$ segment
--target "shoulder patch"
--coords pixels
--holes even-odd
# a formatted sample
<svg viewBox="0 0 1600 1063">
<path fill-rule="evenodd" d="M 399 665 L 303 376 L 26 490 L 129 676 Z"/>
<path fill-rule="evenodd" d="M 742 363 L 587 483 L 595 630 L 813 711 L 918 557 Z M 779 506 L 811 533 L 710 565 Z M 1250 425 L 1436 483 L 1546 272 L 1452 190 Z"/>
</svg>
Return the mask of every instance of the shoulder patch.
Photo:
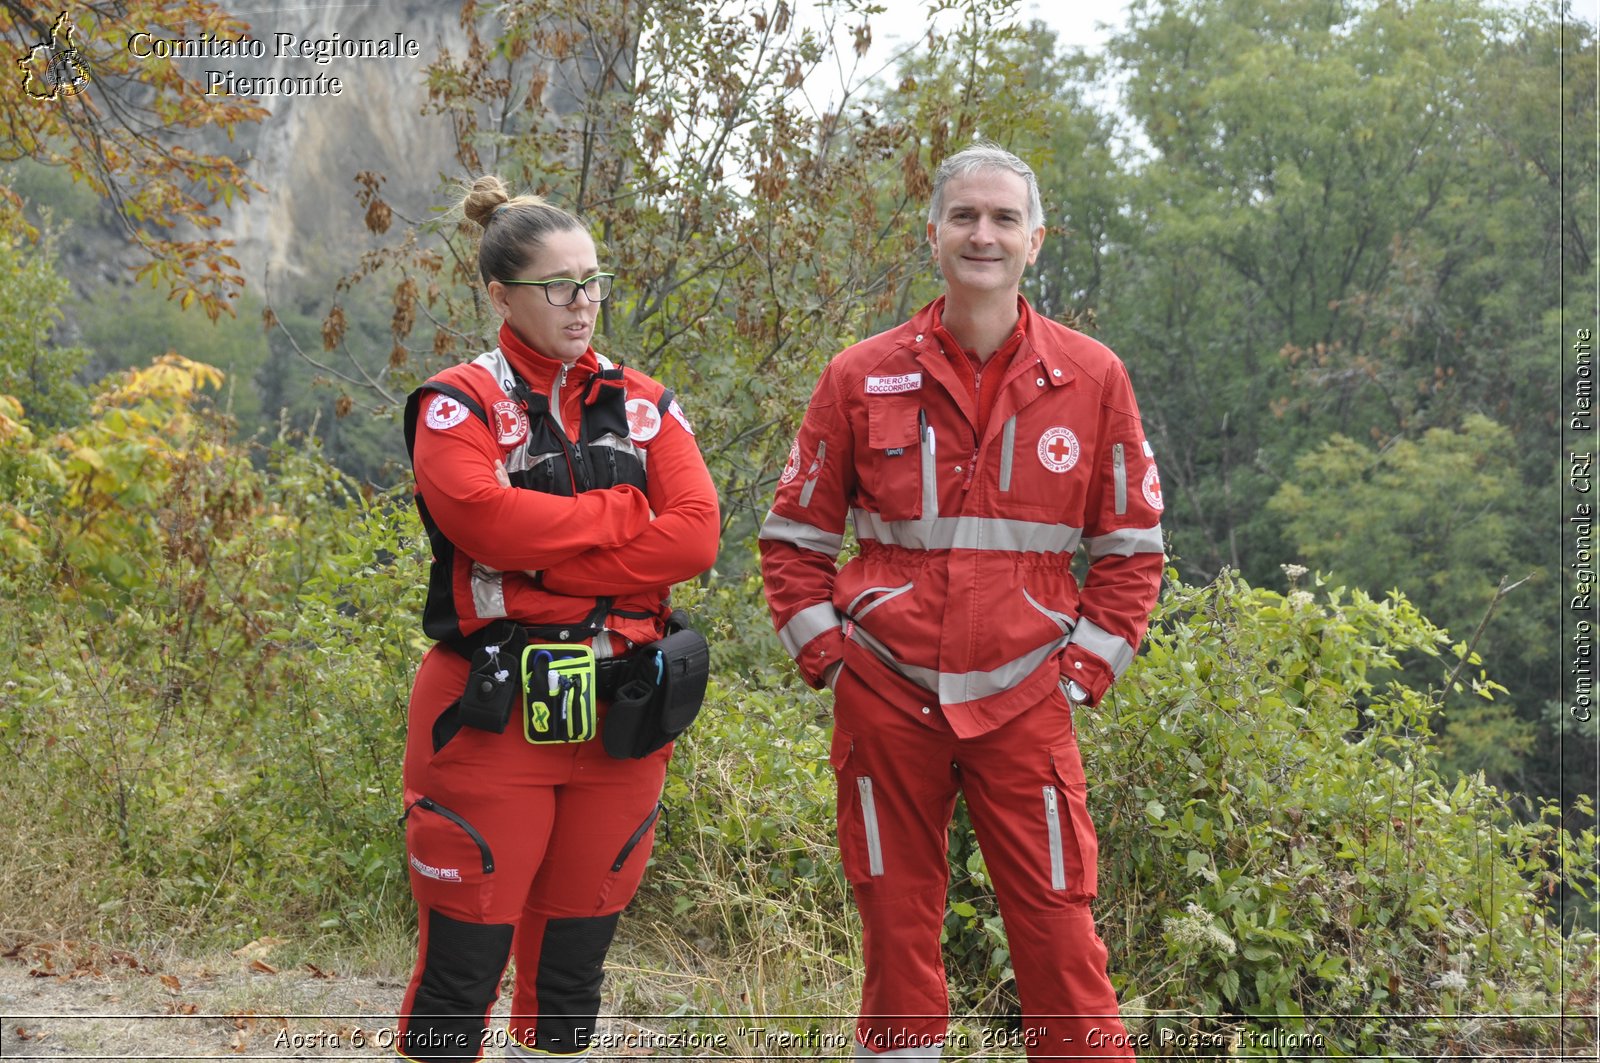
<svg viewBox="0 0 1600 1063">
<path fill-rule="evenodd" d="M 694 435 L 694 431 L 691 425 L 678 402 L 675 399 L 670 403 L 668 411 L 681 425 L 690 435 Z"/>
<path fill-rule="evenodd" d="M 653 401 L 641 397 L 627 400 L 626 406 L 629 435 L 632 440 L 639 443 L 648 442 L 658 434 L 661 426 L 661 416 Z"/>
<path fill-rule="evenodd" d="M 471 416 L 466 406 L 451 396 L 440 393 L 433 396 L 427 408 L 424 421 L 428 427 L 437 430 L 445 430 L 455 427 Z"/>
<path fill-rule="evenodd" d="M 502 446 L 514 446 L 521 443 L 528 435 L 529 423 L 527 416 L 520 403 L 506 399 L 495 402 L 493 409 L 493 419 L 498 441 Z"/>
<path fill-rule="evenodd" d="M 1141 485 L 1144 498 L 1153 510 L 1159 512 L 1164 509 L 1164 500 L 1156 466 L 1152 465 L 1147 468 Z"/>
</svg>

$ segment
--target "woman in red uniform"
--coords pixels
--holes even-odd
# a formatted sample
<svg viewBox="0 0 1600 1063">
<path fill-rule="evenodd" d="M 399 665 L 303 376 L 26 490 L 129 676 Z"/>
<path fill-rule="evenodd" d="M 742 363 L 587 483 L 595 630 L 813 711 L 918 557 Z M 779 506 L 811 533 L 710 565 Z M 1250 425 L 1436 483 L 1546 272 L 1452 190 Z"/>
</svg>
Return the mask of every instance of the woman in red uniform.
<svg viewBox="0 0 1600 1063">
<path fill-rule="evenodd" d="M 412 395 L 406 415 L 418 505 L 434 553 L 423 626 L 436 643 L 423 658 L 410 701 L 404 776 L 408 870 L 421 921 L 419 958 L 402 1007 L 398 1047 L 401 1057 L 424 1062 L 481 1059 L 488 1019 L 509 955 L 517 958 L 508 1047 L 510 1059 L 573 1055 L 586 1050 L 593 1032 L 605 957 L 619 914 L 634 894 L 651 848 L 670 744 L 639 758 L 613 758 L 597 735 L 618 685 L 638 672 L 642 647 L 661 638 L 667 627 L 669 587 L 711 567 L 720 523 L 716 495 L 689 423 L 670 391 L 641 373 L 614 366 L 589 346 L 599 308 L 612 286 L 582 221 L 534 196 L 509 197 L 498 178 L 483 177 L 462 202 L 465 215 L 483 227 L 478 266 L 491 304 L 502 320 L 496 349 L 433 377 Z"/>
</svg>

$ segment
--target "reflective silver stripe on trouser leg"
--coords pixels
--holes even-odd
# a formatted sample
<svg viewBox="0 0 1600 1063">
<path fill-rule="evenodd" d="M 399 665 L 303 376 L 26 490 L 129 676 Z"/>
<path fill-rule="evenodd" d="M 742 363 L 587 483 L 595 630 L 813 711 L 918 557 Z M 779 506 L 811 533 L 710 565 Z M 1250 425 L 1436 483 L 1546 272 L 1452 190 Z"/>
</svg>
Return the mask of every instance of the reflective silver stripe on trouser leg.
<svg viewBox="0 0 1600 1063">
<path fill-rule="evenodd" d="M 1043 788 L 1047 834 L 1048 835 L 1051 888 L 1058 891 L 1066 889 L 1066 881 L 1060 817 L 1060 803 L 1056 786 L 1048 785 Z"/>
<path fill-rule="evenodd" d="M 942 1059 L 942 1044 L 923 1046 L 914 1046 L 886 1051 L 881 1053 L 875 1053 L 857 1041 L 852 1058 L 875 1060 L 906 1060 L 937 1061 Z"/>
<path fill-rule="evenodd" d="M 881 839 L 872 786 L 872 780 L 868 777 L 862 776 L 857 779 L 858 792 L 860 796 L 863 822 L 868 852 L 868 867 L 869 875 L 880 878 L 884 873 Z"/>
</svg>

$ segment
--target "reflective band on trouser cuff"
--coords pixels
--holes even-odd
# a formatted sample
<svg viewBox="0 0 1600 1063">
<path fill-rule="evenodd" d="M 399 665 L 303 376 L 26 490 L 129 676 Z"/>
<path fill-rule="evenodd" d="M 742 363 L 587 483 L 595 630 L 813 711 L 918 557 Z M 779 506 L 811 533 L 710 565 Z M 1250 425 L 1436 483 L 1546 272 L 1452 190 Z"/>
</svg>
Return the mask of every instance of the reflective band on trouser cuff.
<svg viewBox="0 0 1600 1063">
<path fill-rule="evenodd" d="M 992 670 L 961 673 L 942 673 L 933 669 L 906 664 L 896 659 L 886 646 L 859 625 L 854 625 L 850 637 L 869 649 L 891 668 L 925 689 L 934 693 L 942 704 L 959 704 L 984 698 L 1009 690 L 1030 675 L 1068 643 L 1066 636 L 1038 647 Z"/>
<path fill-rule="evenodd" d="M 1069 642 L 1074 645 L 1100 657 L 1105 661 L 1115 677 L 1120 677 L 1134 659 L 1135 649 L 1126 640 L 1105 631 L 1081 616 Z"/>
<path fill-rule="evenodd" d="M 877 513 L 856 507 L 851 513 L 858 539 L 915 549 L 964 549 L 1046 554 L 1057 553 L 1070 554 L 1080 542 L 1082 529 L 1066 525 L 970 516 L 935 518 L 911 521 L 886 521 Z"/>
<path fill-rule="evenodd" d="M 831 558 L 836 557 L 843 547 L 843 533 L 831 533 L 813 525 L 779 516 L 773 511 L 769 511 L 759 534 L 759 539 L 789 543 L 799 548 L 821 553 Z"/>
<path fill-rule="evenodd" d="M 575 1053 L 558 1054 L 544 1051 L 524 1045 L 513 1037 L 509 1037 L 505 1058 L 509 1060 L 583 1060 L 591 1057 L 591 1047 Z"/>
<path fill-rule="evenodd" d="M 1130 556 L 1137 553 L 1164 553 L 1161 525 L 1151 527 L 1123 529 L 1096 536 L 1083 538 L 1083 546 L 1091 562 L 1105 556 Z"/>
<path fill-rule="evenodd" d="M 852 1058 L 875 1060 L 904 1060 L 937 1061 L 942 1059 L 942 1043 L 925 1046 L 914 1046 L 890 1050 L 880 1053 L 875 1053 L 857 1041 Z"/>
<path fill-rule="evenodd" d="M 796 613 L 778 633 L 780 641 L 792 658 L 798 658 L 806 645 L 813 639 L 831 629 L 838 629 L 840 625 L 838 613 L 831 602 L 826 601 L 808 607 Z"/>
</svg>

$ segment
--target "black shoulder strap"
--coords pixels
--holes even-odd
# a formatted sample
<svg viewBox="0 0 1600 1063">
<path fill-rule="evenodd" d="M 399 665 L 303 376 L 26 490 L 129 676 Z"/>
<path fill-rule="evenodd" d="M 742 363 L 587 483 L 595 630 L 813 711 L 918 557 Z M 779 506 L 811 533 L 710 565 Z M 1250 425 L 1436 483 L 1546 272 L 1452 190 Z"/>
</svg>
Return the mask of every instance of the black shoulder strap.
<svg viewBox="0 0 1600 1063">
<path fill-rule="evenodd" d="M 464 391 L 451 385 L 435 382 L 428 382 L 416 389 L 408 396 L 404 420 L 404 429 L 408 458 L 414 458 L 414 449 L 417 421 L 420 414 L 423 396 L 429 392 L 439 392 L 461 403 L 485 425 L 489 425 L 488 416 L 480 404 Z"/>
</svg>

